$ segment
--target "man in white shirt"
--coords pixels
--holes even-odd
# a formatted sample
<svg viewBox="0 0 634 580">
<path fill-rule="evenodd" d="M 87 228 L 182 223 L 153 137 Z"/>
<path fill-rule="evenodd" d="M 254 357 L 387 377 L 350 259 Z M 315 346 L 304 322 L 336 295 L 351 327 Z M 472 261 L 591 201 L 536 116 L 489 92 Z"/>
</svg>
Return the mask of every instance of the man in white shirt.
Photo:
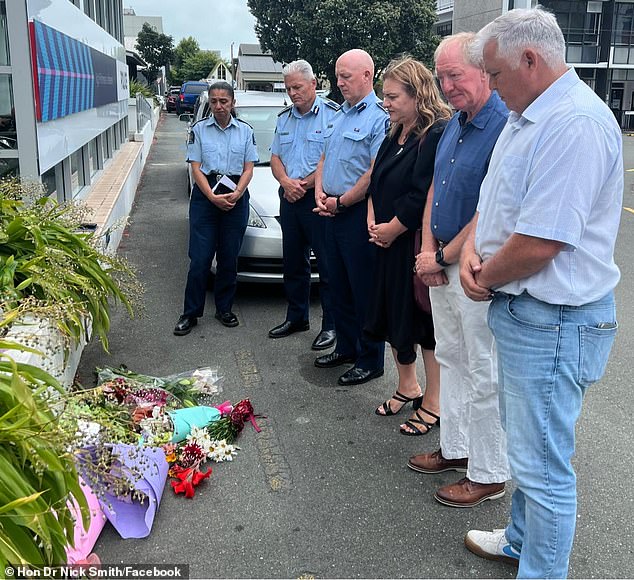
<svg viewBox="0 0 634 580">
<path fill-rule="evenodd" d="M 564 578 L 567 574 L 576 521 L 576 480 L 571 461 L 575 446 L 575 428 L 586 389 L 603 375 L 617 328 L 613 290 L 621 276 L 613 257 L 621 210 L 623 188 L 622 135 L 611 111 L 565 62 L 565 40 L 554 16 L 540 9 L 508 11 L 481 30 L 478 37 L 492 89 L 496 89 L 512 113 L 498 140 L 480 194 L 476 226 L 464 247 L 461 262 L 461 281 L 467 295 L 476 301 L 492 299 L 488 320 L 498 348 L 501 415 L 506 431 L 511 473 L 517 487 L 512 499 L 511 520 L 506 529 L 492 532 L 470 531 L 465 539 L 466 546 L 481 557 L 519 563 L 518 578 Z"/>
</svg>

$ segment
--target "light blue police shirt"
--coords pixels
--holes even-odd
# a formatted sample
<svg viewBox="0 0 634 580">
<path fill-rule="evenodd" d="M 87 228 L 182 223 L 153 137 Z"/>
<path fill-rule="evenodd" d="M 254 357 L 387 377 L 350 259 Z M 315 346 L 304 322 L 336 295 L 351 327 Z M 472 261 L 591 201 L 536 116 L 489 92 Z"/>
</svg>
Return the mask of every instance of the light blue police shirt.
<svg viewBox="0 0 634 580">
<path fill-rule="evenodd" d="M 621 212 L 623 188 L 622 134 L 612 112 L 571 68 L 529 105 L 521 115 L 512 112 L 495 146 L 486 176 L 482 184 L 478 208 L 479 216 L 476 232 L 476 250 L 484 260 L 493 256 L 513 233 L 562 242 L 567 245 L 554 259 L 538 272 L 523 279 L 513 281 L 495 289 L 514 295 L 526 292 L 537 299 L 550 304 L 578 306 L 598 300 L 614 289 L 621 275 L 613 256 Z"/>
<path fill-rule="evenodd" d="M 271 153 L 279 157 L 289 178 L 294 179 L 302 179 L 315 171 L 324 149 L 324 137 L 328 126 L 341 106 L 331 101 L 326 101 L 317 96 L 309 111 L 303 115 L 298 112 L 295 106 L 283 110 L 278 117 L 275 134 L 271 147 Z"/>
<path fill-rule="evenodd" d="M 389 116 L 373 90 L 363 100 L 351 107 L 346 101 L 336 114 L 325 135 L 325 154 L 322 177 L 322 188 L 327 195 L 340 196 L 356 184 L 360 177 L 368 170 L 382 143 L 389 127 Z"/>
<path fill-rule="evenodd" d="M 229 175 L 242 175 L 245 162 L 258 162 L 258 156 L 255 138 L 253 130 L 249 124 L 233 117 L 225 129 L 221 128 L 212 116 L 196 123 L 192 128 L 187 149 L 187 162 L 200 162 L 202 172 L 206 175 L 213 173 Z"/>
</svg>

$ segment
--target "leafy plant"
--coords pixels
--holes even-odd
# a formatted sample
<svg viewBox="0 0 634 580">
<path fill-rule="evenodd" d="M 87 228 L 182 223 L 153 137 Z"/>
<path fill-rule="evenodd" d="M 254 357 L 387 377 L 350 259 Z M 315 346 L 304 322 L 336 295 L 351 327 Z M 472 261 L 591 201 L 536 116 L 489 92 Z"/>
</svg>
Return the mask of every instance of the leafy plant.
<svg viewBox="0 0 634 580">
<path fill-rule="evenodd" d="M 60 565 L 66 562 L 65 547 L 73 541 L 74 518 L 67 504 L 71 495 L 76 498 L 81 508 L 85 526 L 89 520 L 87 503 L 79 485 L 79 480 L 73 458 L 68 449 L 69 436 L 60 427 L 46 400 L 45 394 L 49 389 L 61 393 L 62 387 L 54 378 L 36 367 L 15 362 L 4 350 L 32 350 L 6 340 L 0 340 L 0 431 L 0 569 L 4 570 L 8 564 L 37 566 Z"/>
<path fill-rule="evenodd" d="M 93 330 L 107 351 L 108 344 L 107 335 L 110 325 L 110 299 L 123 304 L 132 315 L 132 305 L 126 294 L 138 293 L 140 288 L 134 281 L 134 276 L 123 260 L 98 249 L 94 233 L 80 232 L 82 223 L 86 218 L 86 211 L 74 204 L 61 204 L 41 195 L 41 190 L 14 180 L 2 180 L 0 184 L 0 308 L 7 318 L 5 324 L 31 313 L 53 319 L 64 334 L 77 342 L 85 333 L 86 318 L 90 318 Z"/>
</svg>

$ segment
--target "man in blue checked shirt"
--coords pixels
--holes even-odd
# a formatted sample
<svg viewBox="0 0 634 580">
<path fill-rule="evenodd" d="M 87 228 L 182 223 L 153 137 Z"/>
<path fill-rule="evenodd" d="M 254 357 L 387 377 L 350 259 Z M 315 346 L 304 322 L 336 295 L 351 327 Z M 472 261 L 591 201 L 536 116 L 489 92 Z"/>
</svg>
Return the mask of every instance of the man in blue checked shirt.
<svg viewBox="0 0 634 580">
<path fill-rule="evenodd" d="M 320 332 L 312 343 L 312 350 L 324 350 L 333 346 L 336 338 L 329 285 L 328 269 L 325 248 L 325 221 L 313 212 L 315 205 L 314 185 L 316 168 L 323 152 L 325 131 L 340 107 L 332 101 L 318 97 L 316 93 L 316 80 L 311 65 L 302 59 L 290 63 L 283 68 L 285 86 L 293 105 L 286 108 L 279 114 L 274 138 L 271 148 L 271 168 L 274 176 L 280 184 L 280 219 L 283 236 L 283 260 L 284 283 L 288 304 L 285 322 L 269 330 L 269 337 L 276 339 L 309 329 L 309 312 L 311 275 L 310 254 L 311 247 L 316 257 L 320 280 L 319 288 L 322 310 L 322 323 Z"/>
<path fill-rule="evenodd" d="M 373 90 L 374 64 L 369 54 L 359 49 L 353 49 L 341 55 L 335 65 L 337 84 L 345 100 L 326 132 L 324 153 L 317 169 L 315 184 L 316 213 L 327 221 L 327 252 L 337 335 L 337 344 L 334 352 L 315 359 L 315 367 L 330 368 L 353 362 L 353 367 L 339 377 L 338 384 L 346 386 L 361 384 L 384 375 L 384 343 L 367 340 L 363 335 L 363 329 L 374 265 L 374 247 L 368 240 L 366 194 L 375 157 L 388 129 L 390 119 Z"/>
</svg>

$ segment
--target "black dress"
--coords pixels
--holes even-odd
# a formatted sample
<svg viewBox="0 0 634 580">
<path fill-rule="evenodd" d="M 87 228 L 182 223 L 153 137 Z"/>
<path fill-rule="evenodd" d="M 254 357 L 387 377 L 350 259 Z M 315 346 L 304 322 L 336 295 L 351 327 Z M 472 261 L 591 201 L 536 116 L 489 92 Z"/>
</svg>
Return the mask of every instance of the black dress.
<svg viewBox="0 0 634 580">
<path fill-rule="evenodd" d="M 414 233 L 422 224 L 422 217 L 429 187 L 432 183 L 436 148 L 447 121 L 439 120 L 429 129 L 422 142 L 411 133 L 403 147 L 398 144 L 399 133 L 386 137 L 377 154 L 368 193 L 372 200 L 376 224 L 387 223 L 396 216 L 408 229 L 396 238 L 388 249 L 377 247 L 374 277 L 364 331 L 370 340 L 386 340 L 397 352 L 397 359 L 400 364 L 412 364 L 416 359 L 415 345 L 419 344 L 425 349 L 433 349 L 435 345 L 432 316 L 419 310 L 415 304 L 413 285 L 413 267 L 415 263 L 414 244 Z"/>
</svg>

